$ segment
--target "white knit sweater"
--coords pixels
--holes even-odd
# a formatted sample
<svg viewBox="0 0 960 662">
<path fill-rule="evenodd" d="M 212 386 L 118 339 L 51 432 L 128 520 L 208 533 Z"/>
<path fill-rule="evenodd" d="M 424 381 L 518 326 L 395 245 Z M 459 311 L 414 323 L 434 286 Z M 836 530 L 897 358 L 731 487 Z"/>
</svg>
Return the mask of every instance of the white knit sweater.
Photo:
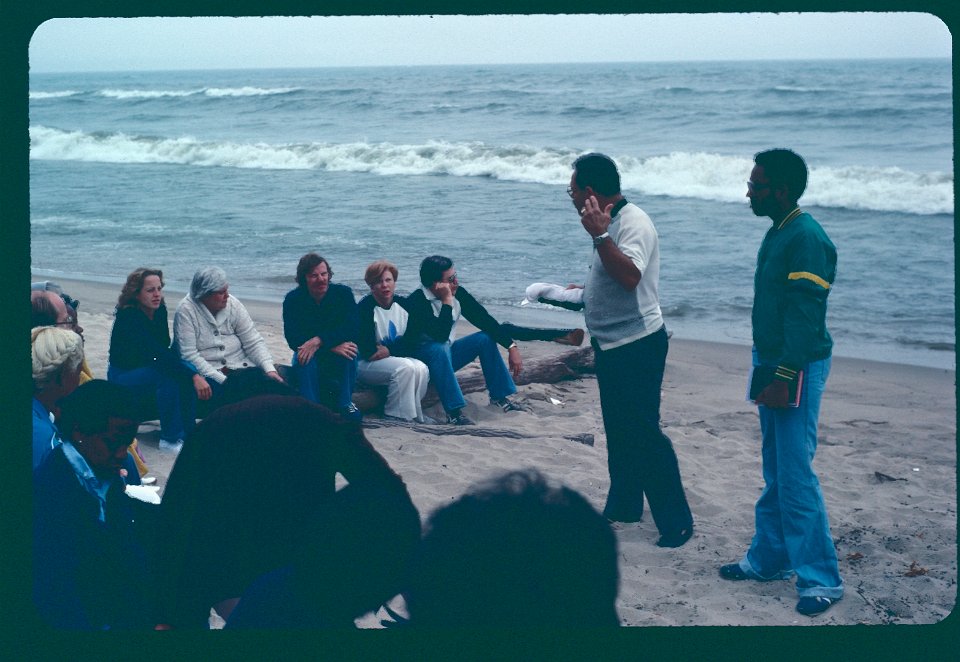
<svg viewBox="0 0 960 662">
<path fill-rule="evenodd" d="M 266 372 L 275 371 L 275 365 L 263 339 L 242 303 L 230 294 L 226 307 L 214 316 L 202 303 L 195 301 L 188 296 L 181 300 L 177 307 L 174 318 L 174 343 L 178 346 L 181 357 L 192 364 L 203 377 L 222 383 L 227 379 L 220 369 L 225 367 L 232 369 L 257 366 Z"/>
</svg>

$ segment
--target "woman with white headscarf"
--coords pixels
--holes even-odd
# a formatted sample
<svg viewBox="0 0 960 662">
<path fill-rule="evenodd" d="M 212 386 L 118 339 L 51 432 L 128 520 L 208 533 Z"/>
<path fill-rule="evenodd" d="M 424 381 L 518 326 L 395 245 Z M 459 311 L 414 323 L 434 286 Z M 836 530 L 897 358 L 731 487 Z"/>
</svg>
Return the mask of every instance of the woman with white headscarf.
<svg viewBox="0 0 960 662">
<path fill-rule="evenodd" d="M 229 285 L 224 269 L 216 267 L 207 267 L 197 271 L 192 280 L 189 294 L 178 304 L 174 318 L 174 345 L 178 347 L 182 359 L 190 363 L 205 380 L 211 390 L 218 390 L 231 371 L 251 367 L 260 367 L 267 376 L 282 382 L 266 345 L 243 304 L 228 291 Z"/>
</svg>

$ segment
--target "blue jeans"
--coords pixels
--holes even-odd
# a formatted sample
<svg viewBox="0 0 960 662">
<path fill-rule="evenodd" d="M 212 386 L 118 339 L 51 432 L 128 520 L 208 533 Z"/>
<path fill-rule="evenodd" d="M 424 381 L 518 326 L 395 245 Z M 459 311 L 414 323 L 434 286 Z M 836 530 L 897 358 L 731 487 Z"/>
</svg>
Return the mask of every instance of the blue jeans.
<svg viewBox="0 0 960 662">
<path fill-rule="evenodd" d="M 641 520 L 645 496 L 659 533 L 664 536 L 673 536 L 692 526 L 693 520 L 683 487 L 677 459 L 670 440 L 660 429 L 661 389 L 669 343 L 666 328 L 635 341 L 603 352 L 592 338 L 607 446 L 610 487 L 603 513 L 608 519 L 627 522 Z"/>
<path fill-rule="evenodd" d="M 430 379 L 434 384 L 443 407 L 449 413 L 463 408 L 466 404 L 454 372 L 479 357 L 486 385 L 491 399 L 498 400 L 516 392 L 516 387 L 499 351 L 497 343 L 485 332 L 477 332 L 450 343 L 426 342 L 419 345 L 413 352 L 413 357 L 423 361 L 429 369 Z"/>
<path fill-rule="evenodd" d="M 351 360 L 322 349 L 314 353 L 313 357 L 304 365 L 298 364 L 297 353 L 293 354 L 292 365 L 297 374 L 300 394 L 312 402 L 321 403 L 321 394 L 332 393 L 335 407 L 341 409 L 349 407 L 352 402 L 352 396 L 356 382 L 358 362 L 356 358 Z"/>
<path fill-rule="evenodd" d="M 800 597 L 817 596 L 838 599 L 843 596 L 843 582 L 839 574 L 838 564 L 820 484 L 812 466 L 817 443 L 817 426 L 821 399 L 832 361 L 829 357 L 805 365 L 800 404 L 797 408 L 775 409 L 760 405 L 759 410 L 762 438 L 762 468 L 765 487 L 755 506 L 755 533 L 750 547 L 740 565 L 749 576 L 762 580 L 797 575 L 797 587 Z M 761 365 L 754 349 L 753 365 Z"/>
<path fill-rule="evenodd" d="M 163 373 L 152 367 L 146 367 L 124 370 L 110 365 L 107 372 L 108 381 L 124 386 L 147 392 L 155 391 L 160 424 L 160 438 L 172 442 L 185 437 L 194 427 L 196 418 L 196 394 L 189 379 L 177 379 Z M 185 362 L 184 366 L 191 366 Z"/>
</svg>

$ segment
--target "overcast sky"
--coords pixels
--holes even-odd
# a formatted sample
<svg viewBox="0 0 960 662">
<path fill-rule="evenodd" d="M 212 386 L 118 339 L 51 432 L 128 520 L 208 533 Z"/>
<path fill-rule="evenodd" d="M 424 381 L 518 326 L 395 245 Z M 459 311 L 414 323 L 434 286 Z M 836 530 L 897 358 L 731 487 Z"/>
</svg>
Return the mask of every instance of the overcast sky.
<svg viewBox="0 0 960 662">
<path fill-rule="evenodd" d="M 30 67 L 35 72 L 397 65 L 573 62 L 912 57 L 951 57 L 951 35 L 942 21 L 933 15 L 918 13 L 797 13 L 777 14 L 556 15 L 396 17 L 384 16 L 340 17 L 51 19 L 38 27 L 30 44 Z"/>
</svg>

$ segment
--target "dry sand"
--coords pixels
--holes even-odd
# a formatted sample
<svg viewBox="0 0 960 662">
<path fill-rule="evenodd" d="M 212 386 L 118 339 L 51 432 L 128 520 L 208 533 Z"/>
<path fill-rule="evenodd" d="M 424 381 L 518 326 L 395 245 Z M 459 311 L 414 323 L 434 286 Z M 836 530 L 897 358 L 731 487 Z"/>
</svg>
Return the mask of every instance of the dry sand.
<svg viewBox="0 0 960 662">
<path fill-rule="evenodd" d="M 955 371 L 835 358 L 823 402 L 816 467 L 823 488 L 846 589 L 844 600 L 814 620 L 795 613 L 796 592 L 792 582 L 730 582 L 718 578 L 717 567 L 740 558 L 753 533 L 753 505 L 762 488 L 757 410 L 743 399 L 749 355 L 747 347 L 672 339 L 666 368 L 662 414 L 664 430 L 674 443 L 697 531 L 691 541 L 678 550 L 655 547 L 657 532 L 648 514 L 640 524 L 614 525 L 619 542 L 621 582 L 618 609 L 623 626 L 929 624 L 939 622 L 952 611 L 956 597 L 957 561 Z M 479 424 L 471 428 L 391 424 L 371 415 L 365 421 L 367 436 L 405 481 L 422 516 L 458 497 L 468 486 L 497 472 L 532 466 L 584 495 L 600 510 L 607 490 L 606 452 L 596 380 L 590 375 L 553 384 L 531 383 L 518 389 L 533 411 L 504 413 L 488 405 L 486 393 L 469 393 L 467 414 Z M 81 300 L 80 321 L 85 330 L 87 358 L 95 376 L 105 377 L 112 309 L 121 284 L 104 285 L 60 280 L 66 292 Z M 283 339 L 279 305 L 245 301 L 277 362 L 289 363 L 290 353 Z M 157 452 L 157 425 L 145 424 L 139 435 L 146 460 L 162 488 L 173 459 Z M 564 350 L 553 343 L 520 343 L 524 357 Z M 171 314 L 183 293 L 166 292 Z M 377 628 L 379 619 L 371 615 L 360 620 L 361 625 Z"/>
</svg>

